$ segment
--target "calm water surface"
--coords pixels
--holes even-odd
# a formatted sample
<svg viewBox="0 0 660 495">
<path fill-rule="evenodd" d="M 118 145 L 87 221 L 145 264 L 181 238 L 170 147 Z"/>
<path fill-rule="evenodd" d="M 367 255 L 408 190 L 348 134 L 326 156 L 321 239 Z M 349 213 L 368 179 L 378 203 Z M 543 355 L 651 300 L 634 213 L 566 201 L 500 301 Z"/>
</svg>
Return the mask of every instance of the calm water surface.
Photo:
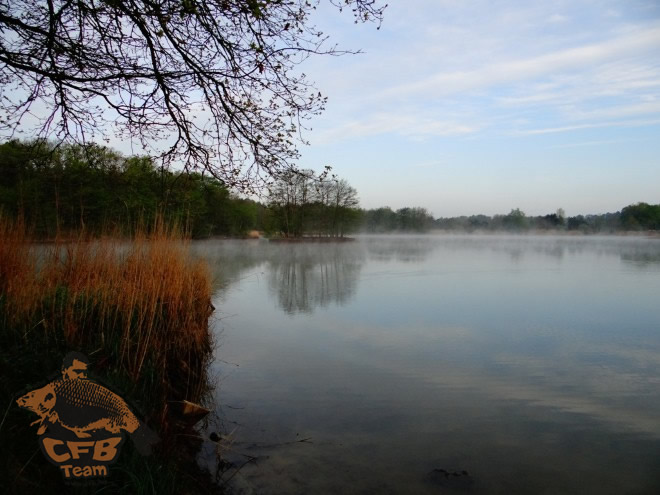
<svg viewBox="0 0 660 495">
<path fill-rule="evenodd" d="M 231 447 L 222 458 L 235 467 L 222 474 L 234 493 L 337 493 L 660 494 L 660 239 L 621 237 L 475 236 L 366 236 L 353 243 L 281 245 L 260 241 L 203 241 L 194 248 L 209 260 L 216 274 L 214 330 L 218 346 L 212 371 L 218 376 L 216 430 L 231 436 Z M 215 444 L 206 442 L 202 458 L 210 462 Z"/>
</svg>

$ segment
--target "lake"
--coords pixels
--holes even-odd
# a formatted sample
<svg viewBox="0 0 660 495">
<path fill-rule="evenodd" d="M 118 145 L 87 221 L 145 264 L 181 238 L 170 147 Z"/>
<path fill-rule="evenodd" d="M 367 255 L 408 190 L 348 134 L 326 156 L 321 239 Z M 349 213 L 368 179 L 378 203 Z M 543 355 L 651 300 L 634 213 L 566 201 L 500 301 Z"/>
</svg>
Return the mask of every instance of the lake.
<svg viewBox="0 0 660 495">
<path fill-rule="evenodd" d="M 267 241 L 202 241 L 194 243 L 195 251 L 209 260 L 215 274 L 215 360 L 210 370 L 217 379 L 217 416 L 209 428 L 225 435 L 220 476 L 233 493 L 284 494 L 344 493 L 633 494 L 660 493 L 660 239 L 614 236 L 429 235 L 425 236 L 361 236 L 354 242 L 335 244 L 272 244 Z M 215 443 L 205 442 L 200 459 L 213 467 Z"/>
</svg>

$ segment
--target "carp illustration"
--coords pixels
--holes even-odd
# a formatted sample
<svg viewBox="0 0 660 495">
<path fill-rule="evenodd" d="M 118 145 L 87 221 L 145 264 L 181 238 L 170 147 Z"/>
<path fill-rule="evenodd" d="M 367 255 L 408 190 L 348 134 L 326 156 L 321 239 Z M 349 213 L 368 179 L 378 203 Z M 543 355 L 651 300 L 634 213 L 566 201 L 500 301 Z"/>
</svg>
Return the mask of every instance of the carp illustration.
<svg viewBox="0 0 660 495">
<path fill-rule="evenodd" d="M 39 424 L 38 435 L 45 433 L 49 425 L 57 424 L 71 431 L 79 438 L 90 438 L 92 432 L 104 430 L 115 435 L 123 431 L 130 434 L 138 450 L 145 455 L 150 452 L 152 444 L 157 441 L 157 436 L 142 422 L 137 418 L 123 399 L 118 395 L 87 377 L 88 359 L 81 353 L 69 353 L 64 359 L 62 367 L 62 377 L 52 381 L 43 387 L 32 391 L 16 400 L 19 406 L 36 413 L 40 418 L 30 425 Z"/>
</svg>

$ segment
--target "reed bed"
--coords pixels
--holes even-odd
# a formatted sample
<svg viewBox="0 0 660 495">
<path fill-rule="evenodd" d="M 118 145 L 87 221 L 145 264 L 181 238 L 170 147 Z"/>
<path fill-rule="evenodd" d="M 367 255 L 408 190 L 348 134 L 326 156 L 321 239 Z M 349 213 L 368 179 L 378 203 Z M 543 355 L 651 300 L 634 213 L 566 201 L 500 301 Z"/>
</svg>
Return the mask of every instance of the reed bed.
<svg viewBox="0 0 660 495">
<path fill-rule="evenodd" d="M 179 230 L 159 222 L 151 229 L 142 229 L 130 240 L 108 236 L 93 240 L 81 235 L 76 239 L 43 244 L 35 243 L 23 223 L 0 218 L 0 330 L 5 344 L 39 354 L 39 349 L 78 350 L 88 353 L 97 371 L 127 378 L 122 385 L 131 389 L 128 393 L 166 405 L 168 400 L 184 400 L 199 401 L 207 388 L 205 367 L 212 351 L 207 322 L 212 309 L 210 273 L 207 264 L 190 256 L 188 243 Z M 168 408 L 150 412 L 163 427 Z"/>
<path fill-rule="evenodd" d="M 49 243 L 38 242 L 22 222 L 0 216 L 0 396 L 3 400 L 0 420 L 0 478 L 7 493 L 60 493 L 65 489 L 59 473 L 38 452 L 35 429 L 28 424 L 35 418 L 15 405 L 15 398 L 43 384 L 59 371 L 62 357 L 71 349 L 90 356 L 91 372 L 129 401 L 151 427 L 157 430 L 161 439 L 156 457 L 142 458 L 128 443 L 105 486 L 86 489 L 79 493 L 118 492 L 172 494 L 211 491 L 192 455 L 182 456 L 180 442 L 178 419 L 168 408 L 169 402 L 185 400 L 204 403 L 211 395 L 206 371 L 212 349 L 208 323 L 211 312 L 211 276 L 207 265 L 190 254 L 189 241 L 181 230 L 159 221 L 149 228 L 140 228 L 130 240 L 113 235 L 92 238 L 83 234 L 57 239 Z"/>
</svg>

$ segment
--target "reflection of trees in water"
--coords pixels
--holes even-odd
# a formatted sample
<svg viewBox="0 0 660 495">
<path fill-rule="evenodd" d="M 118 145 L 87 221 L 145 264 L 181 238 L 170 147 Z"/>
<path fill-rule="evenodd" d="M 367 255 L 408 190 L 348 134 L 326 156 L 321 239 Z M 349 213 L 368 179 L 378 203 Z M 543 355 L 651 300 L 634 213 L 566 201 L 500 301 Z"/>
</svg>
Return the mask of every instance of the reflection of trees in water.
<svg viewBox="0 0 660 495">
<path fill-rule="evenodd" d="M 515 235 L 477 235 L 449 235 L 429 236 L 432 241 L 431 250 L 438 248 L 460 251 L 488 251 L 507 254 L 515 262 L 519 262 L 527 255 L 537 255 L 554 258 L 560 260 L 566 255 L 589 254 L 599 256 L 618 256 L 625 262 L 629 262 L 642 266 L 658 262 L 660 257 L 660 239 L 652 239 L 641 237 L 603 236 L 583 236 Z M 375 243 L 380 239 L 371 239 Z M 379 249 L 383 250 L 382 245 Z"/>
<path fill-rule="evenodd" d="M 660 264 L 660 241 L 657 241 L 658 247 L 656 251 L 640 250 L 632 250 L 621 253 L 621 259 L 623 262 L 632 266 L 643 268 L 653 265 Z"/>
<path fill-rule="evenodd" d="M 426 260 L 430 253 L 442 245 L 439 241 L 442 237 L 432 236 L 403 236 L 373 236 L 365 237 L 364 240 L 370 259 L 381 261 L 388 261 L 393 260 L 405 262 L 420 262 Z"/>
<path fill-rule="evenodd" d="M 399 236 L 373 236 L 365 237 L 365 242 L 370 259 L 381 261 L 424 262 L 434 250 L 439 249 L 461 251 L 475 250 L 480 251 L 488 250 L 493 252 L 506 253 L 515 262 L 521 261 L 526 253 L 541 254 L 559 259 L 563 257 L 566 246 L 562 245 L 561 240 L 557 241 L 547 238 L 509 235 L 505 236 L 485 235 L 432 235 L 420 236 L 403 235 Z"/>
<path fill-rule="evenodd" d="M 558 237 L 508 234 L 509 235 L 491 235 L 473 234 L 471 235 L 440 236 L 442 246 L 456 251 L 486 251 L 505 254 L 513 263 L 520 263 L 527 255 L 539 255 L 560 260 L 564 255 L 571 244 L 571 239 L 566 237 Z"/>
<path fill-rule="evenodd" d="M 192 242 L 193 253 L 206 261 L 209 265 L 213 278 L 213 292 L 215 296 L 222 295 L 231 284 L 241 278 L 245 272 L 265 262 L 269 244 L 265 241 L 247 240 L 203 240 Z"/>
<path fill-rule="evenodd" d="M 225 240 L 196 241 L 192 243 L 193 252 L 207 260 L 214 275 L 214 295 L 221 298 L 226 289 L 263 264 L 271 292 L 277 299 L 280 306 L 287 312 L 311 312 L 316 306 L 326 306 L 332 303 L 343 304 L 354 295 L 359 274 L 367 256 L 373 261 L 424 262 L 436 250 L 451 252 L 487 251 L 507 254 L 515 263 L 529 255 L 550 257 L 560 260 L 566 255 L 589 254 L 599 256 L 615 256 L 631 266 L 641 268 L 660 263 L 660 239 L 649 239 L 637 237 L 589 236 L 433 235 L 419 236 L 401 235 L 363 236 L 359 242 L 335 244 L 272 244 L 267 241 Z"/>
<path fill-rule="evenodd" d="M 276 295 L 279 305 L 288 313 L 304 312 L 309 313 L 318 306 L 325 307 L 332 303 L 343 305 L 354 295 L 360 270 L 365 262 L 361 250 L 342 245 L 343 246 L 325 246 L 317 251 L 307 249 L 303 246 L 295 246 L 289 251 L 289 255 L 275 258 L 269 261 L 268 282 L 272 294 Z"/>
<path fill-rule="evenodd" d="M 343 304 L 353 296 L 360 270 L 365 260 L 363 248 L 359 243 L 323 244 L 276 244 L 265 241 L 228 240 L 216 241 L 212 240 L 193 242 L 194 253 L 208 261 L 214 276 L 214 297 L 222 297 L 224 293 L 231 285 L 244 277 L 246 273 L 263 264 L 265 268 L 270 291 L 277 299 L 280 306 L 288 313 L 301 312 L 311 312 L 316 306 L 326 306 L 332 303 Z"/>
</svg>

